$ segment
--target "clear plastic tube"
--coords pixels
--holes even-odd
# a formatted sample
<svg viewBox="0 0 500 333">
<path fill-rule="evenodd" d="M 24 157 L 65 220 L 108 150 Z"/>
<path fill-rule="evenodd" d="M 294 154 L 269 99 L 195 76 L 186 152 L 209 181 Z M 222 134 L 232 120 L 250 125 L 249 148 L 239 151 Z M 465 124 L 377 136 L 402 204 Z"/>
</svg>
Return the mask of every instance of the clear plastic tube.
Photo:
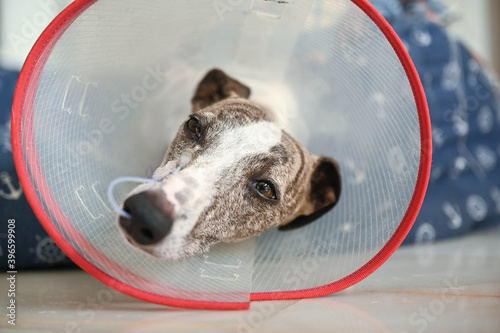
<svg viewBox="0 0 500 333">
<path fill-rule="evenodd" d="M 193 150 L 185 150 L 181 155 L 179 159 L 179 165 L 171 172 L 165 176 L 159 179 L 152 178 L 148 178 L 132 176 L 126 176 L 118 177 L 113 180 L 109 183 L 107 193 L 109 202 L 110 202 L 114 210 L 120 215 L 125 218 L 130 219 L 130 214 L 123 210 L 116 200 L 113 193 L 114 187 L 118 184 L 126 182 L 145 183 L 154 182 L 158 182 L 166 179 L 172 175 L 178 172 L 182 167 L 186 165 L 192 160 L 193 154 Z"/>
</svg>

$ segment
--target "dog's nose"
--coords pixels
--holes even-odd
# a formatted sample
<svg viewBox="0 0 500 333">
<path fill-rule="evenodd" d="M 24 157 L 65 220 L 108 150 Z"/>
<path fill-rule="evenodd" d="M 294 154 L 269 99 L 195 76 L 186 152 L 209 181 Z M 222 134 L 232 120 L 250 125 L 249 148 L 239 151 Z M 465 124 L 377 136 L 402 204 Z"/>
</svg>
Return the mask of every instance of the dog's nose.
<svg viewBox="0 0 500 333">
<path fill-rule="evenodd" d="M 165 194 L 160 191 L 145 191 L 134 195 L 125 200 L 123 209 L 130 215 L 130 219 L 120 215 L 119 222 L 124 231 L 129 235 L 138 243 L 142 245 L 149 245 L 157 243 L 167 236 L 171 229 L 173 222 L 173 215 L 174 207 L 166 198 Z"/>
</svg>

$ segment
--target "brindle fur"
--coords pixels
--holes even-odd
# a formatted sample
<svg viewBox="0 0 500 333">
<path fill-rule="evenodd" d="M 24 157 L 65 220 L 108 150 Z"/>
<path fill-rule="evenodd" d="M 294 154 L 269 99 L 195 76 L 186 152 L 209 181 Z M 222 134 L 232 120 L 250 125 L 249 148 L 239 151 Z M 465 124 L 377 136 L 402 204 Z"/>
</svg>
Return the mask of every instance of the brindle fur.
<svg viewBox="0 0 500 333">
<path fill-rule="evenodd" d="M 169 240 L 169 234 L 160 243 L 149 245 L 140 245 L 130 240 L 136 246 L 156 256 L 166 259 L 177 259 L 207 251 L 210 246 L 219 242 L 235 242 L 257 235 L 275 226 L 283 230 L 296 228 L 311 222 L 331 209 L 338 201 L 341 190 L 340 171 L 336 162 L 331 158 L 315 156 L 284 130 L 281 130 L 281 140 L 266 152 L 251 154 L 239 160 L 224 165 L 220 178 L 213 181 L 214 196 L 199 217 L 191 231 L 184 237 L 182 245 L 174 253 L 165 245 Z M 192 99 L 192 114 L 201 121 L 203 128 L 199 140 L 195 140 L 182 124 L 159 169 L 166 168 L 168 162 L 178 161 L 182 153 L 188 149 L 193 151 L 193 160 L 177 174 L 181 174 L 191 167 L 196 167 L 199 156 L 210 156 L 213 152 L 213 147 L 228 130 L 264 121 L 273 123 L 277 117 L 271 112 L 249 101 L 250 89 L 216 69 L 209 72 L 200 83 Z M 274 182 L 277 192 L 277 201 L 263 199 L 251 186 L 257 180 L 268 180 Z M 176 199 L 182 206 L 189 201 L 190 194 L 197 189 L 199 180 L 191 179 L 186 187 L 174 194 Z M 157 187 L 144 187 L 145 190 L 162 191 Z M 266 136 L 265 126 L 256 136 Z M 174 223 L 180 218 L 173 215 Z"/>
</svg>

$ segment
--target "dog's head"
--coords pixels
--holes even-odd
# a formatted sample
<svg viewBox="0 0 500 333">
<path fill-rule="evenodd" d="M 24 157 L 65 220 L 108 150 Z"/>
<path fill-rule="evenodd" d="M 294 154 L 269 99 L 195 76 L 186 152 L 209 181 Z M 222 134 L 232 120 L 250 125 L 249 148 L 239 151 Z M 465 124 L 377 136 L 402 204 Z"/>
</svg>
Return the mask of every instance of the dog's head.
<svg viewBox="0 0 500 333">
<path fill-rule="evenodd" d="M 338 164 L 331 158 L 314 156 L 277 124 L 273 113 L 249 101 L 250 89 L 217 69 L 209 72 L 199 84 L 191 101 L 193 112 L 181 126 L 162 163 L 152 177 L 159 178 L 166 176 L 176 168 L 183 152 L 191 151 L 192 160 L 179 171 L 157 183 L 147 183 L 136 188 L 125 201 L 123 209 L 130 214 L 130 218 L 119 217 L 119 224 L 127 239 L 135 246 L 157 257 L 173 260 L 204 252 L 214 243 L 239 241 L 259 234 L 273 227 L 283 230 L 293 229 L 309 223 L 326 213 L 338 202 L 341 190 L 341 179 Z"/>
</svg>

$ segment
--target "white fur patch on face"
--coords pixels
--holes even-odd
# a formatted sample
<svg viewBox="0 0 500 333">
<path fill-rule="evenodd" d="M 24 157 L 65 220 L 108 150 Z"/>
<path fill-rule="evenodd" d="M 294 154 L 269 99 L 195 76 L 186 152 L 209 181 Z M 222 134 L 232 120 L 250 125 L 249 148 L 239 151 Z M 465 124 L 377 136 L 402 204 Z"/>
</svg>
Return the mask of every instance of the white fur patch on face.
<svg viewBox="0 0 500 333">
<path fill-rule="evenodd" d="M 174 207 L 174 214 L 175 220 L 169 235 L 159 244 L 144 247 L 144 249 L 159 257 L 175 260 L 182 256 L 182 251 L 193 245 L 186 242 L 186 238 L 195 226 L 204 210 L 212 204 L 215 194 L 215 185 L 224 175 L 225 170 L 232 167 L 245 157 L 261 153 L 265 153 L 281 141 L 281 130 L 274 122 L 260 121 L 245 126 L 229 129 L 223 132 L 215 143 L 184 168 L 161 183 L 161 188 L 168 200 Z M 155 171 L 154 176 L 164 176 L 172 165 L 170 161 L 163 167 Z"/>
</svg>

